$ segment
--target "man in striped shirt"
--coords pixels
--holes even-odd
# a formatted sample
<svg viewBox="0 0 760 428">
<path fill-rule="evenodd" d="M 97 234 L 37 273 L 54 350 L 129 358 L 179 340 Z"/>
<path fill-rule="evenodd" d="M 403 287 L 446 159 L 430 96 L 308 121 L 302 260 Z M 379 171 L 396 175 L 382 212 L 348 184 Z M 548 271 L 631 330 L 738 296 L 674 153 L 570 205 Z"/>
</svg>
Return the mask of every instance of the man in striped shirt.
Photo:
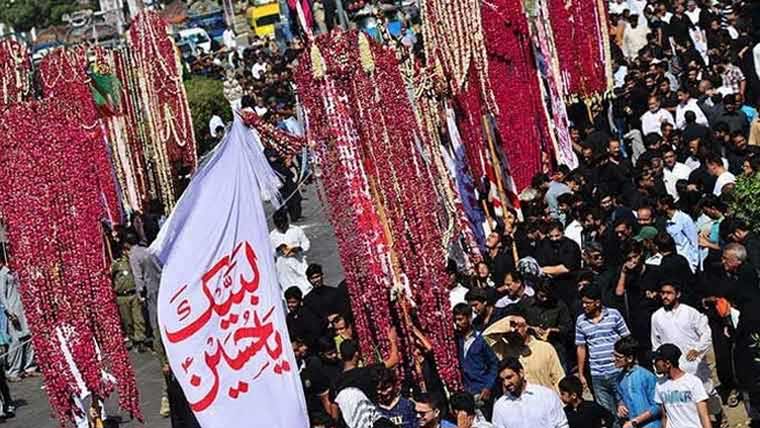
<svg viewBox="0 0 760 428">
<path fill-rule="evenodd" d="M 591 386 L 596 402 L 611 413 L 616 415 L 616 380 L 619 370 L 614 363 L 614 345 L 620 338 L 629 336 L 630 332 L 622 316 L 617 310 L 601 306 L 601 291 L 595 283 L 581 289 L 581 302 L 584 313 L 577 318 L 575 339 L 579 371 L 579 378 L 585 387 L 589 386 L 584 373 L 585 364 L 588 359 L 591 376 Z"/>
</svg>

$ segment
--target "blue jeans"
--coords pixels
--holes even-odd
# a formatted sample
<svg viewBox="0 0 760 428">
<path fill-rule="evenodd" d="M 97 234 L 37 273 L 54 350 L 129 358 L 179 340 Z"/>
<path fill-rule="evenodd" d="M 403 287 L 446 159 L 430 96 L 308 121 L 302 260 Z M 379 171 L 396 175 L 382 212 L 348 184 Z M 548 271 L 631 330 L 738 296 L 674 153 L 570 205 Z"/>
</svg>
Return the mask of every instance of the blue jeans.
<svg viewBox="0 0 760 428">
<path fill-rule="evenodd" d="M 617 417 L 617 374 L 605 375 L 607 376 L 595 375 L 591 375 L 591 380 L 594 398 L 597 404 L 606 409 L 615 417 L 615 422 L 614 427 L 621 427 Z"/>
</svg>

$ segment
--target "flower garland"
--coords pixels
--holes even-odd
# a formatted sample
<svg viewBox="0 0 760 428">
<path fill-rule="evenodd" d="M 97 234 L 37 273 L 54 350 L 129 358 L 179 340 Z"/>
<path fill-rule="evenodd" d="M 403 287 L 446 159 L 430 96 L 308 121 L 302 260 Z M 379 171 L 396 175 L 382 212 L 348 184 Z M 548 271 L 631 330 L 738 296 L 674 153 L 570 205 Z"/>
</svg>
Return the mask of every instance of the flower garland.
<svg viewBox="0 0 760 428">
<path fill-rule="evenodd" d="M 8 38 L 0 40 L 0 106 L 4 106 L 11 103 L 23 101 L 30 93 L 31 85 L 31 66 L 30 55 L 25 45 L 19 43 L 15 40 Z"/>
<path fill-rule="evenodd" d="M 480 82 L 479 88 L 488 110 L 495 114 L 499 111 L 499 106 L 495 99 L 490 85 L 487 52 L 483 32 L 484 24 L 481 14 L 481 2 L 477 0 L 425 0 L 420 3 L 420 11 L 424 41 L 425 56 L 431 66 L 441 66 L 449 79 L 453 94 L 458 94 L 466 84 L 470 68 L 474 67 Z"/>
<path fill-rule="evenodd" d="M 482 4 L 483 29 L 486 46 L 488 51 L 489 77 L 497 104 L 501 107 L 496 119 L 496 124 L 504 153 L 508 161 L 507 175 L 512 177 L 518 190 L 528 186 L 534 173 L 541 171 L 542 148 L 550 139 L 544 114 L 538 77 L 529 34 L 527 20 L 520 0 L 494 0 Z"/>
<path fill-rule="evenodd" d="M 107 138 L 107 130 L 103 127 L 89 87 L 90 79 L 86 73 L 87 67 L 87 60 L 85 48 L 66 49 L 60 47 L 44 57 L 40 65 L 39 72 L 44 98 L 54 98 L 66 111 L 69 118 L 80 125 L 85 132 L 91 134 L 89 140 L 97 142 L 88 155 L 97 172 L 96 187 L 102 196 L 98 199 L 105 201 L 106 207 L 105 213 L 112 224 L 122 222 L 122 211 L 119 194 L 113 168 L 111 162 Z"/>
<path fill-rule="evenodd" d="M 327 78 L 327 63 L 319 51 L 328 52 L 324 37 L 320 37 L 310 47 L 308 60 L 302 56 L 296 72 L 296 79 L 308 123 L 306 131 L 308 140 L 315 148 L 316 166 L 320 171 L 323 197 L 329 202 L 330 221 L 335 229 L 340 257 L 344 268 L 354 314 L 354 322 L 364 355 L 375 355 L 375 343 L 379 343 L 382 349 L 387 349 L 387 344 L 381 341 L 384 335 L 382 330 L 390 325 L 388 306 L 388 295 L 392 283 L 387 248 L 381 224 L 374 210 L 369 181 L 360 159 L 357 131 L 351 113 L 351 106 L 345 92 L 345 79 L 338 80 L 337 66 L 332 68 L 335 78 Z"/>
<path fill-rule="evenodd" d="M 137 192 L 140 197 L 139 207 L 143 207 L 149 199 L 160 198 L 161 193 L 157 181 L 158 173 L 156 164 L 150 156 L 148 140 L 147 120 L 144 111 L 147 107 L 143 102 L 137 76 L 136 67 L 127 47 L 113 52 L 114 65 L 117 76 L 122 83 L 122 118 L 124 122 L 124 132 L 123 139 L 126 145 L 124 151 L 129 153 L 129 160 L 132 165 L 132 171 Z"/>
<path fill-rule="evenodd" d="M 99 150 L 100 140 L 84 130 L 73 114 L 70 98 L 64 97 L 14 105 L 0 116 L 0 181 L 0 186 L 5 192 L 0 204 L 7 226 L 13 254 L 10 267 L 18 272 L 22 284 L 21 295 L 32 332 L 32 338 L 51 404 L 64 426 L 76 409 L 71 398 L 81 394 L 83 388 L 99 397 L 107 397 L 114 389 L 118 389 L 121 407 L 141 419 L 137 388 L 127 352 L 123 344 L 118 314 L 111 286 L 100 222 L 103 212 L 98 187 L 91 184 L 99 180 L 98 167 L 92 163 L 92 153 Z M 104 376 L 104 372 L 113 375 L 115 382 Z"/>
<path fill-rule="evenodd" d="M 605 51 L 605 40 L 607 36 L 607 30 L 605 22 L 606 12 L 603 2 L 595 0 L 548 0 L 549 16 L 554 36 L 560 67 L 568 97 L 575 96 L 585 98 L 598 96 L 607 89 L 609 58 Z"/>
<path fill-rule="evenodd" d="M 247 126 L 256 129 L 261 139 L 262 143 L 276 151 L 279 155 L 283 156 L 292 155 L 300 151 L 306 142 L 305 138 L 294 135 L 279 129 L 270 123 L 263 120 L 251 109 L 244 109 L 241 113 L 243 121 Z"/>
<path fill-rule="evenodd" d="M 125 206 L 132 211 L 138 211 L 143 208 L 146 197 L 145 170 L 142 146 L 136 136 L 137 125 L 134 119 L 134 103 L 129 91 L 130 86 L 122 51 L 96 48 L 97 61 L 105 64 L 111 69 L 122 84 L 120 96 L 121 102 L 117 107 L 115 114 L 102 119 L 104 123 L 110 148 L 111 156 L 118 183 L 123 192 L 122 196 Z"/>
<path fill-rule="evenodd" d="M 454 161 L 454 156 L 449 153 L 441 136 L 441 131 L 447 127 L 442 121 L 439 109 L 438 97 L 442 94 L 435 89 L 441 85 L 437 85 L 436 74 L 408 60 L 401 69 L 404 74 L 408 90 L 412 93 L 415 115 L 418 127 L 421 131 L 421 142 L 424 146 L 424 150 L 430 159 L 426 164 L 433 164 L 430 172 L 432 181 L 439 190 L 439 198 L 444 201 L 447 214 L 446 225 L 443 243 L 446 248 L 452 248 L 454 244 L 453 237 L 459 237 L 464 244 L 465 256 L 465 269 L 471 267 L 482 258 L 478 242 L 471 223 L 466 214 L 459 190 L 456 184 L 456 175 L 450 168 Z"/>
<path fill-rule="evenodd" d="M 130 50 L 136 71 L 137 81 L 145 118 L 148 138 L 146 142 L 148 156 L 155 162 L 158 185 L 164 205 L 170 208 L 176 200 L 176 186 L 184 168 L 194 170 L 197 164 L 195 140 L 189 108 L 181 76 L 181 64 L 173 40 L 168 33 L 166 24 L 156 12 L 144 11 L 133 19 L 128 35 Z"/>
<path fill-rule="evenodd" d="M 347 282 L 356 318 L 356 325 L 365 355 L 374 354 L 373 341 L 385 349 L 384 330 L 390 323 L 394 307 L 389 300 L 391 284 L 395 291 L 406 289 L 417 304 L 420 321 L 431 340 L 442 377 L 453 388 L 459 384 L 456 349 L 452 345 L 452 325 L 444 267 L 445 256 L 439 227 L 430 212 L 438 208 L 433 194 L 419 191 L 434 188 L 414 142 L 420 134 L 409 99 L 405 91 L 394 52 L 367 41 L 357 31 L 319 36 L 300 59 L 296 79 L 307 119 L 307 139 L 315 145 L 322 172 L 326 198 L 330 204 L 331 221 L 336 230 L 342 263 L 347 272 Z M 406 339 L 403 348 L 411 352 L 412 343 Z M 412 337 L 403 325 L 402 337 Z"/>
</svg>

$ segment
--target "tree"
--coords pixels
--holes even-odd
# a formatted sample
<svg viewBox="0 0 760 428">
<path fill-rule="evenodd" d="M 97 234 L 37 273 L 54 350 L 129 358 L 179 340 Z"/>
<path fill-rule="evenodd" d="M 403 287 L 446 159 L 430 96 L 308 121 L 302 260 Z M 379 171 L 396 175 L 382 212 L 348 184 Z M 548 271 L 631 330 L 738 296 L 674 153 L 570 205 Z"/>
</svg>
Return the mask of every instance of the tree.
<svg viewBox="0 0 760 428">
<path fill-rule="evenodd" d="M 10 25 L 17 31 L 21 31 L 25 32 L 34 27 L 39 28 L 45 28 L 51 25 L 58 25 L 63 24 L 62 17 L 65 14 L 88 8 L 92 8 L 92 1 L 82 2 L 78 0 L 0 0 L 0 22 L 6 23 Z"/>
<path fill-rule="evenodd" d="M 193 121 L 193 126 L 197 144 L 197 150 L 199 158 L 209 152 L 216 144 L 219 140 L 211 137 L 209 127 L 209 122 L 212 116 L 219 115 L 227 124 L 232 118 L 232 112 L 228 102 L 223 96 L 223 81 L 199 76 L 194 76 L 184 81 L 185 87 Z"/>
<path fill-rule="evenodd" d="M 732 193 L 729 203 L 731 212 L 737 217 L 746 221 L 754 231 L 760 231 L 760 173 L 756 173 L 749 177 L 738 177 L 735 188 Z"/>
</svg>

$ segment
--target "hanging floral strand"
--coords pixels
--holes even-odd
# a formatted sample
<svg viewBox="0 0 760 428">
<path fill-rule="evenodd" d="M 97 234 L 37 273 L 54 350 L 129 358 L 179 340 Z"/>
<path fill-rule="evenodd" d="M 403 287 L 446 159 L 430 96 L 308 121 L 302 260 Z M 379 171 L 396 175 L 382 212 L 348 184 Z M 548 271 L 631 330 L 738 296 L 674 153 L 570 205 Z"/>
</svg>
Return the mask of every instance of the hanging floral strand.
<svg viewBox="0 0 760 428">
<path fill-rule="evenodd" d="M 111 224 L 122 223 L 122 209 L 114 171 L 112 165 L 106 129 L 101 121 L 90 91 L 90 79 L 86 73 L 88 65 L 85 48 L 66 49 L 59 48 L 45 56 L 40 65 L 39 72 L 44 97 L 61 104 L 61 108 L 65 108 L 70 119 L 90 135 L 86 142 L 91 145 L 91 151 L 86 153 L 97 174 L 96 187 L 100 193 L 99 201 L 105 202 L 104 216 Z"/>
<path fill-rule="evenodd" d="M 135 17 L 128 33 L 130 51 L 135 69 L 135 74 L 145 118 L 147 135 L 146 145 L 148 157 L 154 162 L 160 196 L 166 207 L 171 209 L 177 197 L 177 185 L 182 175 L 190 173 L 195 169 L 197 162 L 195 140 L 187 98 L 181 76 L 182 70 L 177 50 L 164 22 L 156 12 L 145 11 Z"/>
<path fill-rule="evenodd" d="M 29 95 L 31 87 L 31 65 L 30 56 L 26 46 L 10 38 L 0 40 L 0 107 L 16 102 L 24 101 Z"/>
<path fill-rule="evenodd" d="M 63 426 L 77 410 L 71 399 L 89 393 L 106 398 L 113 390 L 118 389 L 121 408 L 141 419 L 135 379 L 123 341 L 115 300 L 111 287 L 100 221 L 104 211 L 97 186 L 91 185 L 99 179 L 91 160 L 91 153 L 99 142 L 83 129 L 71 111 L 69 101 L 64 98 L 15 105 L 0 116 L 0 165 L 0 187 L 6 192 L 0 200 L 0 207 L 7 225 L 12 253 L 11 268 L 20 274 L 22 299 L 32 332 L 32 338 L 51 404 Z"/>
<path fill-rule="evenodd" d="M 416 302 L 421 323 L 431 339 L 443 379 L 452 387 L 459 385 L 456 351 L 451 342 L 453 331 L 446 287 L 445 256 L 440 229 L 430 212 L 438 209 L 435 194 L 419 191 L 434 188 L 415 144 L 420 134 L 407 92 L 398 90 L 404 86 L 394 53 L 366 40 L 356 31 L 318 37 L 301 58 L 296 79 L 308 122 L 307 137 L 316 147 L 331 213 L 331 220 L 336 230 L 342 262 L 347 271 L 347 280 L 364 354 L 373 353 L 373 344 L 365 338 L 374 337 L 386 348 L 381 335 L 389 324 L 396 306 L 388 300 L 391 293 L 398 298 L 404 291 Z M 402 336 L 411 336 L 402 325 Z M 411 343 L 405 343 L 406 350 L 411 351 Z"/>
</svg>

